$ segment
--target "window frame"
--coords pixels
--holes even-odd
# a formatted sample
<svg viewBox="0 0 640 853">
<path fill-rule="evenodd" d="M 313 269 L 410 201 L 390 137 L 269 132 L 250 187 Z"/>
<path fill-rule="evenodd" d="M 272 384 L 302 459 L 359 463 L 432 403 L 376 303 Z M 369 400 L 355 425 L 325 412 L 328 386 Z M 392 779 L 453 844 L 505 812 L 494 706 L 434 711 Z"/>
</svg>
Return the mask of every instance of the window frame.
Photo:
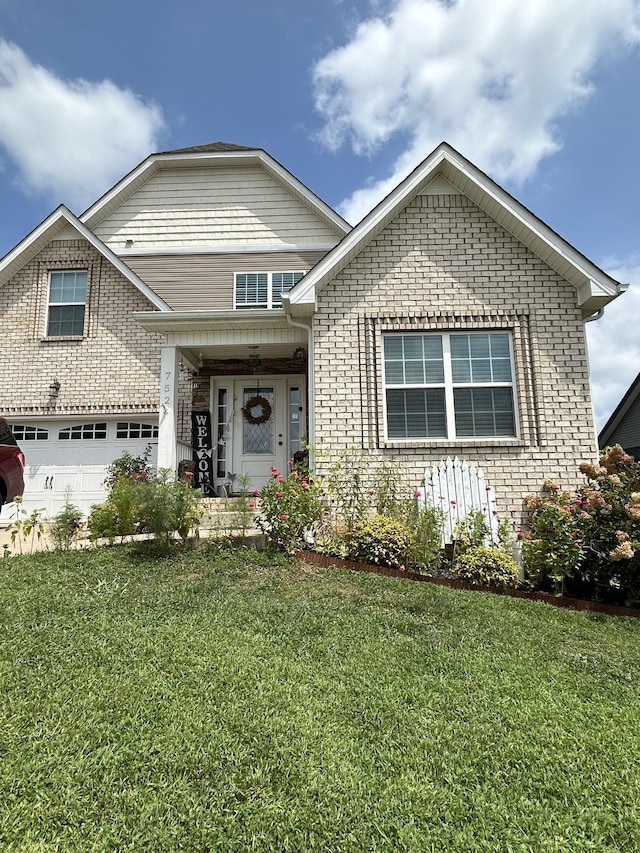
<svg viewBox="0 0 640 853">
<path fill-rule="evenodd" d="M 295 286 L 306 273 L 302 270 L 282 270 L 266 271 L 263 270 L 259 271 L 243 271 L 234 273 L 234 293 L 233 298 L 234 310 L 273 310 L 282 308 L 282 293 L 287 291 L 279 290 L 274 300 L 273 280 L 275 276 L 279 276 L 290 275 L 294 277 L 294 281 L 290 287 Z M 265 301 L 255 302 L 238 302 L 238 281 L 240 276 L 266 276 L 267 298 Z M 298 276 L 297 281 L 294 276 Z"/>
<path fill-rule="evenodd" d="M 45 337 L 48 339 L 76 339 L 85 337 L 86 331 L 88 298 L 89 292 L 89 272 L 88 268 L 69 268 L 67 269 L 49 269 L 48 274 L 47 303 Z M 83 301 L 74 301 L 56 302 L 52 301 L 52 281 L 53 277 L 59 275 L 63 276 L 72 274 L 77 276 L 78 273 L 83 273 L 85 277 L 85 292 Z M 80 332 L 75 331 L 70 334 L 56 334 L 51 331 L 51 308 L 82 307 L 83 311 L 82 324 L 82 328 Z"/>
<path fill-rule="evenodd" d="M 380 337 L 381 344 L 380 351 L 382 386 L 383 433 L 385 443 L 407 445 L 443 443 L 475 443 L 507 444 L 520 442 L 520 426 L 518 412 L 517 378 L 514 354 L 514 337 L 511 329 L 490 327 L 478 329 L 453 329 L 426 331 L 402 330 L 383 330 Z M 389 414 L 387 400 L 389 390 L 426 389 L 437 389 L 444 388 L 444 395 L 446 435 L 398 437 L 389 435 Z M 507 335 L 511 376 L 511 381 L 454 382 L 451 352 L 451 337 L 457 335 L 474 336 Z M 507 387 L 511 390 L 514 432 L 508 435 L 458 435 L 456 431 L 455 389 L 486 389 Z M 443 374 L 443 382 L 404 383 L 387 382 L 387 371 L 385 355 L 385 340 L 393 337 L 414 338 L 437 337 L 442 340 Z"/>
</svg>

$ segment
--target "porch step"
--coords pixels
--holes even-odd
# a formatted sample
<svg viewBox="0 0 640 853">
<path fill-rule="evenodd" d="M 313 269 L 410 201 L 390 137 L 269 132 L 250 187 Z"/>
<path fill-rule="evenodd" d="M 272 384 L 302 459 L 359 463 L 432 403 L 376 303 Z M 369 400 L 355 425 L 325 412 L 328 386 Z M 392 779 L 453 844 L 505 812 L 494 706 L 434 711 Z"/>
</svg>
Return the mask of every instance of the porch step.
<svg viewBox="0 0 640 853">
<path fill-rule="evenodd" d="M 247 531 L 258 530 L 255 521 L 255 510 L 249 508 L 246 515 L 243 519 L 243 498 L 235 498 L 207 498 L 203 500 L 205 510 L 200 523 L 201 529 L 216 530 L 222 532 L 239 531 L 244 527 Z"/>
</svg>

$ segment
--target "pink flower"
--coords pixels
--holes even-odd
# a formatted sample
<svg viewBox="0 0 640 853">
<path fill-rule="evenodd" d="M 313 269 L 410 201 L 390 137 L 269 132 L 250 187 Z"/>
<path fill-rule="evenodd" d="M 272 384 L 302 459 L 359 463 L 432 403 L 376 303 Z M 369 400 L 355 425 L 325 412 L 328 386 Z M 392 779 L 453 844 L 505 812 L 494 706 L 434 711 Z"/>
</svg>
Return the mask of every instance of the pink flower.
<svg viewBox="0 0 640 853">
<path fill-rule="evenodd" d="M 518 540 L 522 540 L 523 536 L 523 533 L 520 531 L 518 531 L 517 534 L 517 538 Z"/>
<path fill-rule="evenodd" d="M 282 493 L 278 491 L 274 493 L 276 498 L 278 498 L 282 496 Z"/>
<path fill-rule="evenodd" d="M 282 521 L 288 520 L 288 515 L 284 514 L 281 514 L 280 516 L 280 520 L 284 520 Z"/>
<path fill-rule="evenodd" d="M 248 505 L 250 509 L 254 509 L 255 507 L 255 503 L 249 503 Z"/>
<path fill-rule="evenodd" d="M 309 489 L 309 485 L 308 483 L 303 481 L 301 485 L 303 490 L 307 490 Z"/>
<path fill-rule="evenodd" d="M 485 489 L 487 492 L 491 490 L 491 487 L 490 486 L 486 486 Z"/>
<path fill-rule="evenodd" d="M 450 502 L 452 506 L 455 506 L 456 505 L 456 501 L 455 500 L 451 500 Z"/>
<path fill-rule="evenodd" d="M 255 489 L 257 490 L 253 490 L 252 495 L 254 497 L 258 497 L 260 493 L 259 490 Z"/>
<path fill-rule="evenodd" d="M 291 495 L 296 495 L 296 490 L 292 488 L 291 489 L 290 487 L 289 492 Z"/>
<path fill-rule="evenodd" d="M 278 478 L 278 481 L 280 484 L 284 484 L 285 480 L 280 475 Z"/>
<path fill-rule="evenodd" d="M 413 496 L 414 498 L 418 498 L 422 496 L 420 491 L 419 490 L 415 490 Z"/>
</svg>

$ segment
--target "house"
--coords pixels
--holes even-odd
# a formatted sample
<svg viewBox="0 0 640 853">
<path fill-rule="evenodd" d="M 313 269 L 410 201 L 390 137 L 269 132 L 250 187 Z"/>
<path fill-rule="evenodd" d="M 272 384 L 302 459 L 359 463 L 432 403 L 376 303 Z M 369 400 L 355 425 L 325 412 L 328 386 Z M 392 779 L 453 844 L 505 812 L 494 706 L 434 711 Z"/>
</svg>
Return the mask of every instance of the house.
<svg viewBox="0 0 640 853">
<path fill-rule="evenodd" d="M 636 460 L 640 460 L 640 374 L 638 374 L 600 432 L 598 442 L 600 449 L 618 444 L 629 454 L 633 456 Z"/>
<path fill-rule="evenodd" d="M 218 494 L 244 472 L 257 488 L 308 442 L 317 475 L 323 475 L 345 449 L 359 448 L 372 472 L 382 463 L 398 460 L 416 486 L 430 463 L 454 454 L 481 465 L 503 508 L 520 506 L 523 494 L 537 490 L 542 477 L 554 477 L 569 485 L 576 479 L 577 462 L 596 456 L 583 323 L 619 294 L 622 288 L 456 151 L 443 143 L 354 229 L 263 150 L 219 143 L 151 155 L 78 218 L 62 205 L 0 261 L 0 301 L 4 340 L 0 411 L 10 422 L 28 457 L 26 504 L 56 512 L 70 486 L 73 500 L 85 510 L 100 498 L 105 465 L 126 450 L 136 455 L 151 443 L 158 466 L 174 470 L 185 460 L 195 460 L 196 477 L 206 494 Z"/>
</svg>

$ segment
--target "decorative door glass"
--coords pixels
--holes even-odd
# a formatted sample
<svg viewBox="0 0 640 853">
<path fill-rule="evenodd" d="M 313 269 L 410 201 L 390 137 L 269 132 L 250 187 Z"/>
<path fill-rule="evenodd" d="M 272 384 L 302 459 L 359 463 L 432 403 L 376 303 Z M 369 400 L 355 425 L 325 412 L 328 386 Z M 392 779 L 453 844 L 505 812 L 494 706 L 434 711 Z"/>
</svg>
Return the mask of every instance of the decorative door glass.
<svg viewBox="0 0 640 853">
<path fill-rule="evenodd" d="M 268 403 L 268 407 L 258 399 L 249 411 L 250 421 L 243 413 L 242 422 L 243 436 L 242 441 L 244 454 L 274 454 L 274 391 L 273 387 L 244 387 L 243 392 L 243 409 L 254 398 L 261 398 Z"/>
</svg>

